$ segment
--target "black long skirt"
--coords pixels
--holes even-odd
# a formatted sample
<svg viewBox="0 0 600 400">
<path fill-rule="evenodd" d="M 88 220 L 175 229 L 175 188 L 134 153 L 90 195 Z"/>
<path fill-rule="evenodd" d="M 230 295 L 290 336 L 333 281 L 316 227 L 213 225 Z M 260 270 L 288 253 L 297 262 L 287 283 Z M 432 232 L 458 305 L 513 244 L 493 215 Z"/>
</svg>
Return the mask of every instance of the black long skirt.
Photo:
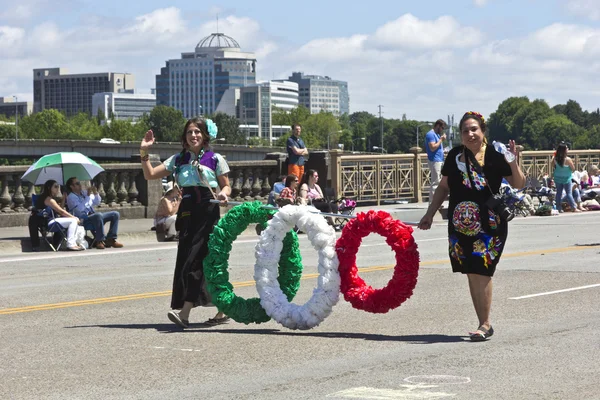
<svg viewBox="0 0 600 400">
<path fill-rule="evenodd" d="M 179 232 L 179 242 L 173 284 L 171 304 L 171 309 L 181 309 L 185 301 L 192 302 L 195 306 L 212 306 L 210 295 L 207 291 L 203 268 L 203 261 L 208 253 L 208 239 L 220 217 L 219 204 L 208 203 L 213 197 L 208 188 L 201 187 L 183 188 L 183 196 L 177 216 L 177 228 Z"/>
</svg>

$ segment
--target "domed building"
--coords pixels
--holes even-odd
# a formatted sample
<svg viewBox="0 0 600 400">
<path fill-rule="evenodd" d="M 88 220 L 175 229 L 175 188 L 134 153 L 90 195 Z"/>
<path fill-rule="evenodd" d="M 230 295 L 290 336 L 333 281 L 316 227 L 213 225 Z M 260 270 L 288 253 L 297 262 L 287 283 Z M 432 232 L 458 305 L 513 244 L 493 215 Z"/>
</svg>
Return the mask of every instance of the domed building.
<svg viewBox="0 0 600 400">
<path fill-rule="evenodd" d="M 182 111 L 186 118 L 211 114 L 215 111 L 227 89 L 248 86 L 256 83 L 256 58 L 254 53 L 241 51 L 240 46 L 236 40 L 222 33 L 214 33 L 198 41 L 194 52 L 182 53 L 180 59 L 173 59 L 166 61 L 166 65 L 156 77 L 156 99 L 157 105 L 167 105 Z"/>
</svg>

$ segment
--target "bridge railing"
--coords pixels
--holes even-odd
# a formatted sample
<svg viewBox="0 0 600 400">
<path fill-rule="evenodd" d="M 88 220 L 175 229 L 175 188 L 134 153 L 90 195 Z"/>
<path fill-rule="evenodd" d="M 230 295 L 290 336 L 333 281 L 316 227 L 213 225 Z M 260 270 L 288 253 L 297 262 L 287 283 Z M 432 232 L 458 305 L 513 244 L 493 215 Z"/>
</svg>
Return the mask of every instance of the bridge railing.
<svg viewBox="0 0 600 400">
<path fill-rule="evenodd" d="M 96 176 L 93 180 L 102 199 L 98 211 L 116 210 L 120 212 L 122 218 L 152 218 L 163 194 L 163 188 L 160 180 L 145 181 L 139 161 L 129 163 L 101 164 L 105 171 Z M 272 186 L 283 169 L 284 160 L 278 155 L 271 159 L 256 161 L 233 161 L 228 163 L 231 170 L 229 176 L 233 199 L 239 201 L 259 200 L 266 201 Z M 27 221 L 32 205 L 32 196 L 41 191 L 41 187 L 20 180 L 29 166 L 0 166 L 0 179 L 1 183 L 0 198 L 0 227 L 17 226 L 27 225 Z M 158 165 L 160 161 L 158 156 L 152 156 L 152 165 Z M 57 201 L 61 200 L 63 192 Z"/>
<path fill-rule="evenodd" d="M 400 201 L 417 202 L 428 201 L 430 180 L 430 173 L 427 162 L 427 157 L 421 148 L 411 148 L 411 154 L 379 154 L 357 155 L 344 153 L 338 150 L 331 150 L 330 155 L 330 173 L 332 185 L 339 197 L 349 197 L 360 203 L 373 203 L 380 204 L 387 201 Z M 552 163 L 553 151 L 520 151 L 520 165 L 526 177 L 541 179 L 545 174 L 552 175 L 553 169 Z M 591 166 L 600 164 L 600 150 L 570 150 L 569 155 L 574 161 L 576 168 L 581 171 L 586 170 Z"/>
</svg>

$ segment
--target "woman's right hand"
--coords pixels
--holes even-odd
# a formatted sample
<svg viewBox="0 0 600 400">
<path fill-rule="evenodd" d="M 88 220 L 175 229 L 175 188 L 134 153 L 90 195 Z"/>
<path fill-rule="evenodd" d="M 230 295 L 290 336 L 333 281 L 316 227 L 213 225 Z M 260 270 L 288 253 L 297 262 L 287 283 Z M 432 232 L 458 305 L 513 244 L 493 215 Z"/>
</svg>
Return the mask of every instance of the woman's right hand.
<svg viewBox="0 0 600 400">
<path fill-rule="evenodd" d="M 155 142 L 155 138 L 152 130 L 148 130 L 145 134 L 140 146 L 141 149 L 147 149 L 151 147 L 154 143 Z"/>
<path fill-rule="evenodd" d="M 422 230 L 427 230 L 431 228 L 433 221 L 433 217 L 428 214 L 425 214 L 420 221 L 418 225 L 418 228 Z"/>
</svg>

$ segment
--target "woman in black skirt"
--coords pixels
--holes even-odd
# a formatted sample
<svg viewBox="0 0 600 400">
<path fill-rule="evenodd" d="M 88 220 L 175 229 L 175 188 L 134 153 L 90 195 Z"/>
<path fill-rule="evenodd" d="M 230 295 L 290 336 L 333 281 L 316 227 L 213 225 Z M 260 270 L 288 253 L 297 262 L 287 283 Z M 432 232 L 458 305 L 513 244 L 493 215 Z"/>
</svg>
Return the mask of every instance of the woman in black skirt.
<svg viewBox="0 0 600 400">
<path fill-rule="evenodd" d="M 177 215 L 176 228 L 180 232 L 173 286 L 171 305 L 172 310 L 168 314 L 168 319 L 184 329 L 189 326 L 189 316 L 191 309 L 197 306 L 212 306 L 210 296 L 206 289 L 202 263 L 208 252 L 208 239 L 220 217 L 219 204 L 211 203 L 212 198 L 220 200 L 220 205 L 226 205 L 231 191 L 228 178 L 229 167 L 222 156 L 209 150 L 210 141 L 216 139 L 217 127 L 210 119 L 195 118 L 187 121 L 181 137 L 182 151 L 172 156 L 159 166 L 153 167 L 149 161 L 148 151 L 155 141 L 152 130 L 147 132 L 142 142 L 140 151 L 144 176 L 147 180 L 160 179 L 172 174 L 174 182 L 182 189 L 182 198 Z M 219 311 L 216 316 L 208 320 L 207 324 L 215 325 L 228 322 L 229 318 Z"/>
<path fill-rule="evenodd" d="M 468 112 L 462 118 L 459 125 L 463 144 L 452 149 L 447 156 L 442 169 L 442 180 L 434 195 L 427 212 L 418 225 L 420 229 L 430 229 L 434 215 L 449 194 L 448 220 L 449 252 L 453 272 L 459 272 L 467 275 L 472 299 L 479 322 L 478 329 L 470 334 L 471 341 L 480 341 L 488 339 L 494 332 L 491 325 L 490 318 L 492 295 L 492 277 L 499 261 L 507 238 L 508 224 L 500 205 L 494 204 L 492 195 L 497 194 L 503 177 L 515 188 L 522 188 L 526 180 L 515 157 L 509 163 L 506 157 L 487 144 L 485 136 L 486 126 L 483 116 L 476 112 Z M 516 156 L 515 144 L 511 139 L 509 152 Z"/>
</svg>

